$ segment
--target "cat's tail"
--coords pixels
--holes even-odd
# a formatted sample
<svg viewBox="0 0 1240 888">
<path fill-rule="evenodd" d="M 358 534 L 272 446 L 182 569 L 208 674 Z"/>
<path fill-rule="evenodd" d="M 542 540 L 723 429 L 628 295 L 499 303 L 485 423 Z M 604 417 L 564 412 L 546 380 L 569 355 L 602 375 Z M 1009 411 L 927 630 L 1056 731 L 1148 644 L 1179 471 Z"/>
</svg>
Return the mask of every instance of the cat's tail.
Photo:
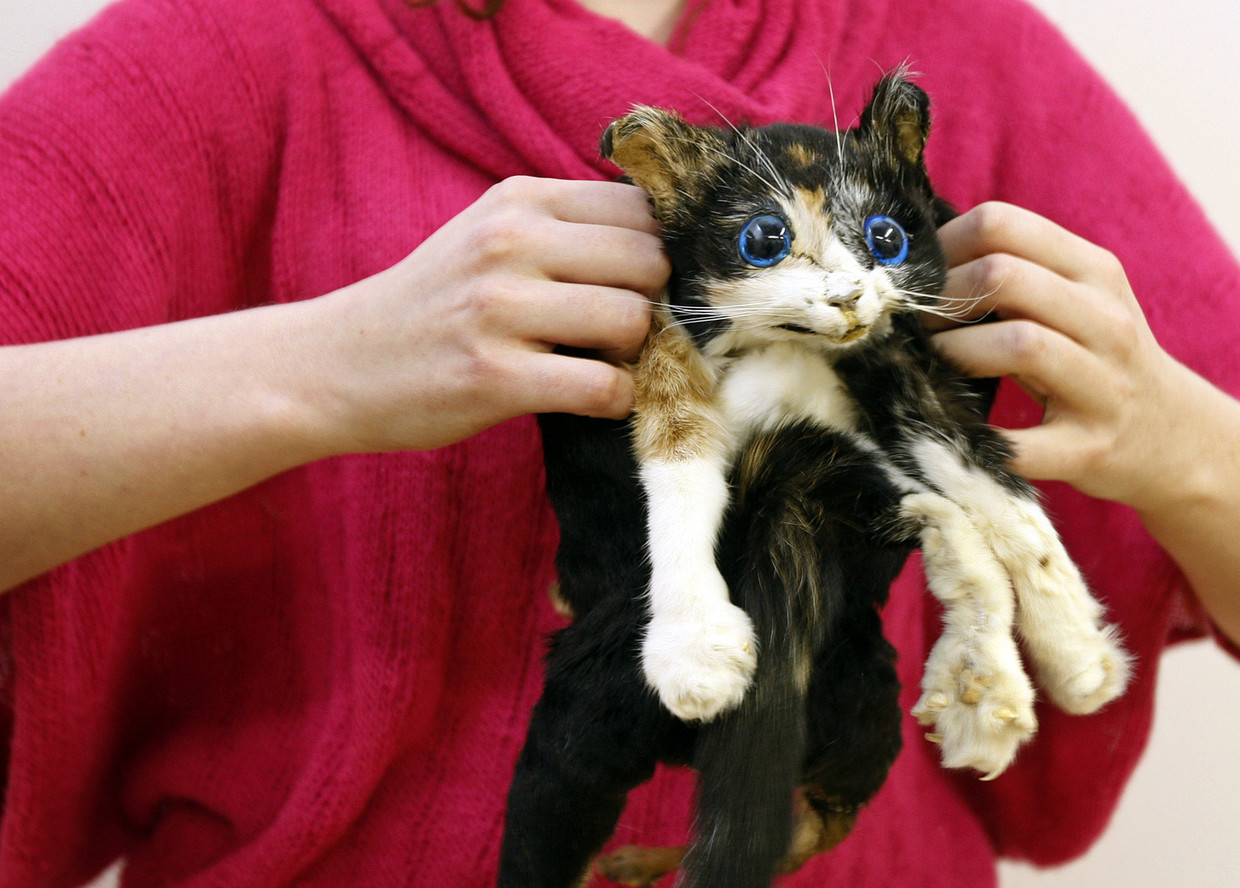
<svg viewBox="0 0 1240 888">
<path fill-rule="evenodd" d="M 758 673 L 742 704 L 702 728 L 694 764 L 700 774 L 694 839 L 683 862 L 683 888 L 769 888 L 773 874 L 790 850 L 793 832 L 793 797 L 800 775 L 806 739 L 804 703 L 793 682 L 789 664 L 770 662 L 775 656 L 761 657 L 771 647 L 760 652 Z"/>
<path fill-rule="evenodd" d="M 684 860 L 684 888 L 768 888 L 775 871 L 788 854 L 793 835 L 794 793 L 802 775 L 807 745 L 806 698 L 816 644 L 824 628 L 834 620 L 841 594 L 839 570 L 822 561 L 819 543 L 815 538 L 816 506 L 800 472 L 785 457 L 801 455 L 807 441 L 790 440 L 787 432 L 764 453 L 759 439 L 738 470 L 738 499 L 719 550 L 732 556 L 720 564 L 735 603 L 746 610 L 753 623 L 758 644 L 758 663 L 752 684 L 739 706 L 701 727 L 694 757 L 699 783 L 694 840 Z"/>
</svg>

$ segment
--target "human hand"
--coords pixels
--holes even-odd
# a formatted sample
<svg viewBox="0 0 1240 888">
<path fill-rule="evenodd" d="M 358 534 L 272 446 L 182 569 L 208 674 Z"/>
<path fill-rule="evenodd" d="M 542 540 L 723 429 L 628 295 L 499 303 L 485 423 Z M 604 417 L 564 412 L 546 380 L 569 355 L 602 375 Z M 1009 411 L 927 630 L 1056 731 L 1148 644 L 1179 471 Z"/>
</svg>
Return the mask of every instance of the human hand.
<svg viewBox="0 0 1240 888">
<path fill-rule="evenodd" d="M 1207 399 L 1192 397 L 1205 383 L 1165 353 L 1154 338 L 1119 262 L 1113 255 L 1030 212 L 1009 205 L 983 204 L 943 226 L 940 236 L 950 264 L 946 296 L 952 304 L 971 303 L 970 319 L 994 312 L 996 323 L 952 328 L 941 319 L 927 318 L 940 351 L 971 376 L 1010 376 L 1045 408 L 1040 426 L 1003 430 L 1015 449 L 1014 470 L 1030 478 L 1065 481 L 1088 494 L 1154 512 L 1174 497 L 1168 482 L 1188 478 L 1199 466 L 1193 464 L 1209 448 L 1207 423 L 1199 408 Z"/>
<path fill-rule="evenodd" d="M 432 448 L 458 441 L 508 418 L 532 412 L 565 412 L 621 418 L 632 409 L 632 376 L 622 363 L 636 358 L 649 327 L 649 299 L 664 286 L 670 271 L 644 191 L 626 184 L 514 178 L 496 185 L 391 269 L 321 299 L 321 308 L 332 316 L 322 321 L 336 331 L 326 356 L 331 366 L 329 404 L 334 452 Z M 591 351 L 598 359 L 557 354 L 557 345 Z"/>
</svg>

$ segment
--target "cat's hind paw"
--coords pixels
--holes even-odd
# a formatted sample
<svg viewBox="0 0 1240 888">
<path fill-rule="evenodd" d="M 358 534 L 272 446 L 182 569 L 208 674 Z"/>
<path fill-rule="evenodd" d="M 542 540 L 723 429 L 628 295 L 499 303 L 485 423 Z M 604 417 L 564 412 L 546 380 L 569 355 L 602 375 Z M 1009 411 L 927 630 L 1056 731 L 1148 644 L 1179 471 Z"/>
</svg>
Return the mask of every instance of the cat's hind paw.
<svg viewBox="0 0 1240 888">
<path fill-rule="evenodd" d="M 1040 685 L 1055 704 L 1068 713 L 1082 715 L 1092 713 L 1124 692 L 1130 671 L 1130 657 L 1122 647 L 1116 630 L 1103 622 L 1103 607 L 1092 597 L 1081 574 L 1062 545 L 1049 520 L 1035 502 L 1017 501 L 1012 510 L 1023 519 L 1014 525 L 1022 531 L 1018 533 L 1008 526 L 991 527 L 989 533 L 1010 572 L 1019 602 L 1016 621 Z"/>
<path fill-rule="evenodd" d="M 936 494 L 908 495 L 901 504 L 905 515 L 920 527 L 924 565 L 930 589 L 944 605 L 944 631 L 930 653 L 922 682 L 923 695 L 912 711 L 921 724 L 931 728 L 928 738 L 940 744 L 945 767 L 978 769 L 990 780 L 1009 766 L 1020 746 L 1036 732 L 1033 688 L 1023 668 L 1012 631 L 1013 595 L 1005 572 L 967 514 L 957 505 Z"/>
<path fill-rule="evenodd" d="M 1114 627 L 1107 626 L 1074 639 L 1062 639 L 1059 645 L 1058 656 L 1053 659 L 1043 656 L 1037 661 L 1037 673 L 1040 682 L 1056 705 L 1068 713 L 1082 715 L 1093 713 L 1122 694 L 1126 688 L 1131 670 L 1131 658 L 1121 645 Z"/>
<path fill-rule="evenodd" d="M 663 615 L 652 618 L 643 641 L 642 658 L 646 678 L 666 708 L 684 721 L 708 721 L 739 704 L 751 682 L 756 665 L 756 644 L 751 621 L 743 610 L 725 601 L 711 606 L 710 612 L 686 616 Z"/>
<path fill-rule="evenodd" d="M 963 667 L 947 680 L 933 681 L 930 675 L 923 684 L 923 694 L 911 712 L 921 725 L 930 728 L 926 738 L 940 745 L 942 763 L 949 768 L 970 768 L 982 772 L 984 780 L 994 779 L 1010 765 L 1020 748 L 1037 730 L 1032 688 L 1021 673 L 996 672 L 985 675 Z"/>
<path fill-rule="evenodd" d="M 595 860 L 595 869 L 609 881 L 634 888 L 647 888 L 654 885 L 667 874 L 677 869 L 681 864 L 685 851 L 684 847 L 658 847 L 624 846 Z"/>
</svg>

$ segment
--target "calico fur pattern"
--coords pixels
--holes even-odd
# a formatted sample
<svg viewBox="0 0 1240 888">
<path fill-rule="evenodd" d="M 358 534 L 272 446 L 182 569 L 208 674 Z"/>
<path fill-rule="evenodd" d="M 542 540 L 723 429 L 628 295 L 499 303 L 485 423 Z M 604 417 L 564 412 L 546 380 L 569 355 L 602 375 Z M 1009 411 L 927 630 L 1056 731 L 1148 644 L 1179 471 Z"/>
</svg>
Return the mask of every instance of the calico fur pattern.
<svg viewBox="0 0 1240 888">
<path fill-rule="evenodd" d="M 698 888 L 757 888 L 842 840 L 881 785 L 901 746 L 895 652 L 883 637 L 879 608 L 913 547 L 921 546 L 930 591 L 944 604 L 944 631 L 929 657 L 915 714 L 941 748 L 944 764 L 997 776 L 1036 729 L 1034 693 L 1015 641 L 1017 632 L 1050 700 L 1070 712 L 1090 713 L 1124 690 L 1128 661 L 1027 483 L 1010 471 L 1008 447 L 984 421 L 992 386 L 967 380 L 943 361 L 929 344 L 916 310 L 954 313 L 942 297 L 947 265 L 934 232 L 953 212 L 931 189 L 923 161 L 930 112 L 926 94 L 899 72 L 882 78 L 856 129 L 840 132 L 787 124 L 751 129 L 701 129 L 661 109 L 638 108 L 608 128 L 602 150 L 650 195 L 674 272 L 636 371 L 637 411 L 628 424 L 560 415 L 541 417 L 549 495 L 560 523 L 560 595 L 576 619 L 552 641 L 545 682 L 511 786 L 499 874 L 500 888 L 566 888 L 581 883 L 618 820 L 628 791 L 651 777 L 657 762 L 690 764 L 700 773 L 696 820 L 690 849 L 624 849 L 598 861 L 606 875 L 629 884 L 648 884 L 680 865 L 682 885 Z"/>
</svg>

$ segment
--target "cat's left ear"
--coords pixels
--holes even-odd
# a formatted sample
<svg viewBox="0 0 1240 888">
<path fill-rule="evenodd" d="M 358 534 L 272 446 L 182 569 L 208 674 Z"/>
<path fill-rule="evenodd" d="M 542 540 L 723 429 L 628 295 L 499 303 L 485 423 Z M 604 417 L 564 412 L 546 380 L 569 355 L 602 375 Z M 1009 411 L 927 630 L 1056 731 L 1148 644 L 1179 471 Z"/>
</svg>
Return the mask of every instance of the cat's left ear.
<svg viewBox="0 0 1240 888">
<path fill-rule="evenodd" d="M 871 100 L 862 115 L 859 131 L 883 141 L 897 154 L 910 163 L 919 167 L 923 166 L 923 155 L 930 128 L 930 102 L 926 92 L 910 81 L 902 69 L 884 76 L 875 89 Z"/>
</svg>

